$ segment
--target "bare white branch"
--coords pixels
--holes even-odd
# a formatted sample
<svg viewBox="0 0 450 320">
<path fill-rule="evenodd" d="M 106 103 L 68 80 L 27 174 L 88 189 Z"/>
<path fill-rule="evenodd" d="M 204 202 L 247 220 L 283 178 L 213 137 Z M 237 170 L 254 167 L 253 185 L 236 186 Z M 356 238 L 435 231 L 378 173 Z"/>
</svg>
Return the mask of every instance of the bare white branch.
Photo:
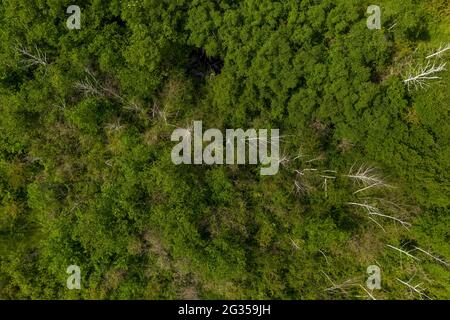
<svg viewBox="0 0 450 320">
<path fill-rule="evenodd" d="M 98 88 L 98 84 L 97 80 L 93 77 L 92 76 L 90 80 L 87 76 L 85 79 L 86 80 L 76 81 L 74 87 L 77 89 L 83 92 L 86 96 L 90 95 L 97 96 L 101 96 L 103 95 L 100 89 Z"/>
<path fill-rule="evenodd" d="M 376 168 L 369 166 L 363 163 L 355 172 L 353 168 L 354 164 L 351 168 L 348 174 L 344 176 L 354 180 L 358 184 L 363 187 L 354 192 L 354 194 L 367 190 L 374 187 L 392 187 L 386 183 L 380 175 L 376 173 Z"/>
<path fill-rule="evenodd" d="M 45 53 L 40 50 L 36 45 L 34 48 L 34 52 L 33 52 L 26 47 L 22 45 L 18 44 L 20 45 L 15 46 L 15 50 L 22 55 L 23 55 L 24 59 L 21 61 L 29 67 L 34 66 L 40 66 L 38 65 L 47 66 L 48 64 L 47 57 Z"/>
<path fill-rule="evenodd" d="M 87 96 L 89 95 L 103 97 L 114 98 L 118 100 L 119 102 L 123 103 L 124 99 L 118 94 L 112 84 L 107 82 L 106 85 L 102 85 L 98 80 L 94 74 L 87 68 L 84 69 L 87 74 L 86 78 L 83 80 L 75 82 L 74 87 L 82 92 Z"/>
<path fill-rule="evenodd" d="M 409 90 L 411 85 L 416 89 L 425 87 L 430 85 L 427 82 L 430 80 L 440 79 L 441 78 L 435 74 L 445 70 L 446 63 L 441 63 L 437 66 L 436 63 L 431 64 L 429 61 L 425 66 L 421 66 L 411 71 L 408 75 L 403 81 L 407 85 Z"/>
<path fill-rule="evenodd" d="M 387 244 L 388 247 L 393 249 L 399 252 L 404 254 L 409 257 L 415 260 L 420 261 L 420 259 L 412 255 L 408 252 L 406 251 L 391 245 Z"/>
<path fill-rule="evenodd" d="M 112 167 L 113 167 L 112 160 L 113 159 L 108 159 L 110 160 L 106 160 L 105 163 L 107 166 Z"/>
<path fill-rule="evenodd" d="M 328 197 L 328 180 L 331 179 L 332 179 L 332 180 L 336 178 L 337 177 L 326 175 L 318 175 L 324 179 L 324 180 L 322 184 L 322 186 L 324 190 L 325 193 L 325 197 Z M 326 170 L 329 171 L 331 170 Z"/>
<path fill-rule="evenodd" d="M 335 292 L 339 291 L 347 295 L 348 295 L 348 293 L 347 289 L 351 288 L 352 287 L 358 286 L 357 280 L 355 279 L 349 279 L 339 284 L 335 283 L 325 272 L 321 271 L 328 280 L 332 285 L 331 287 L 324 289 L 324 291 L 331 292 Z"/>
<path fill-rule="evenodd" d="M 61 98 L 59 98 L 58 101 L 58 103 L 53 104 L 53 106 L 62 110 L 65 110 L 67 106 L 67 105 L 65 100 Z"/>
<path fill-rule="evenodd" d="M 294 249 L 296 250 L 300 250 L 300 247 L 297 242 L 290 237 L 289 238 L 291 241 L 291 243 Z"/>
<path fill-rule="evenodd" d="M 376 299 L 363 285 L 359 285 L 364 291 L 372 300 L 376 300 Z"/>
<path fill-rule="evenodd" d="M 329 264 L 328 258 L 327 257 L 325 253 L 320 249 L 319 248 L 319 252 L 323 255 L 325 259 L 327 264 Z"/>
<path fill-rule="evenodd" d="M 369 216 L 368 218 L 383 230 L 383 232 L 386 232 L 385 228 L 375 219 L 374 218 Z"/>
<path fill-rule="evenodd" d="M 364 209 L 369 216 L 373 218 L 375 216 L 390 219 L 398 222 L 404 227 L 407 229 L 411 226 L 411 224 L 396 217 L 391 215 L 383 214 L 376 206 L 368 204 L 366 200 L 362 203 L 354 202 L 347 202 L 346 204 Z"/>
<path fill-rule="evenodd" d="M 410 284 L 410 283 L 412 279 L 411 279 L 407 282 L 401 280 L 397 278 L 398 281 L 409 288 L 411 292 L 414 292 L 418 294 L 422 300 L 424 296 L 425 297 L 430 300 L 432 300 L 431 298 L 424 293 L 424 288 L 422 288 L 422 284 L 420 283 L 416 285 L 414 285 Z"/>
<path fill-rule="evenodd" d="M 430 253 L 416 246 L 414 246 L 415 249 L 427 255 L 440 263 L 441 263 L 447 267 L 450 267 L 450 264 L 444 260 L 440 258 L 436 257 L 438 256 L 433 255 Z"/>
<path fill-rule="evenodd" d="M 448 43 L 444 46 L 445 45 L 442 45 L 434 52 L 426 57 L 426 59 L 429 59 L 435 57 L 441 57 L 443 53 L 449 50 L 450 50 L 450 43 Z"/>
<path fill-rule="evenodd" d="M 104 127 L 110 132 L 115 132 L 120 130 L 125 127 L 120 123 L 120 119 L 119 119 L 114 122 L 108 124 Z"/>
<path fill-rule="evenodd" d="M 308 172 L 317 171 L 317 169 L 306 169 L 302 170 L 295 170 L 293 171 L 297 174 L 294 180 L 294 190 L 296 194 L 305 194 L 309 192 L 312 188 L 307 182 L 305 178 L 305 174 Z"/>
<path fill-rule="evenodd" d="M 318 157 L 311 159 L 305 162 L 308 163 L 309 163 L 317 161 L 321 161 L 325 159 L 325 156 L 323 155 L 319 155 Z"/>
<path fill-rule="evenodd" d="M 140 104 L 135 101 L 131 100 L 133 101 L 129 101 L 129 102 L 126 106 L 122 107 L 126 110 L 128 110 L 139 114 L 140 113 L 144 113 L 144 109 L 143 108 Z"/>
</svg>

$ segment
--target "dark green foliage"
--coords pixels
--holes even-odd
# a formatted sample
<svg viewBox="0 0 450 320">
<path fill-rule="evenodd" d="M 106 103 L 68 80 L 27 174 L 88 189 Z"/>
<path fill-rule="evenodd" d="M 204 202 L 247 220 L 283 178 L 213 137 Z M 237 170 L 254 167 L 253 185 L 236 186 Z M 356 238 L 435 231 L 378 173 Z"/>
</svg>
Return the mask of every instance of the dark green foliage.
<svg viewBox="0 0 450 320">
<path fill-rule="evenodd" d="M 381 0 L 382 30 L 369 30 L 366 25 L 367 0 L 212 1 L 182 0 L 81 1 L 82 29 L 66 29 L 68 1 L 0 0 L 0 299 L 173 299 L 177 298 L 274 299 L 362 298 L 368 265 L 381 265 L 383 290 L 372 292 L 379 299 L 418 298 L 396 279 L 409 280 L 413 275 L 424 284 L 426 296 L 438 299 L 450 298 L 449 267 L 414 248 L 419 247 L 447 262 L 450 258 L 450 146 L 448 70 L 423 90 L 409 90 L 402 80 L 410 65 L 426 63 L 426 56 L 449 38 L 448 17 L 445 13 L 446 1 Z M 173 165 L 170 156 L 172 130 L 190 126 L 193 120 L 202 120 L 205 128 L 280 128 L 282 153 L 289 158 L 276 176 L 260 176 L 256 165 Z M 355 192 L 364 187 L 348 176 L 363 165 L 378 167 L 389 187 Z M 409 232 L 393 219 L 377 217 L 381 227 L 369 220 L 366 212 L 351 202 L 378 204 L 385 214 L 411 223 Z M 82 290 L 66 289 L 66 268 L 74 263 L 82 269 Z M 352 278 L 356 284 L 347 293 L 326 289 Z M 21 50 L 45 55 L 45 63 L 31 65 Z M 386 244 L 409 250 L 422 260 L 411 260 L 388 248 Z M 448 60 L 448 52 L 438 59 Z"/>
</svg>

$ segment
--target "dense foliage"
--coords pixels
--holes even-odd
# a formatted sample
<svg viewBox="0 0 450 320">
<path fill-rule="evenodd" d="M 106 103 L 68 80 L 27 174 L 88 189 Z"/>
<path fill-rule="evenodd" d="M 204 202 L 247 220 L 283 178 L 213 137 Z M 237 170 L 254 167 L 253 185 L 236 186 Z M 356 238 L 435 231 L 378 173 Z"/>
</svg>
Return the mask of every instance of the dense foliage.
<svg viewBox="0 0 450 320">
<path fill-rule="evenodd" d="M 366 298 L 367 266 L 378 265 L 381 269 L 382 289 L 369 291 L 376 299 L 450 298 L 450 182 L 449 72 L 444 70 L 422 88 L 405 85 L 403 77 L 417 66 L 447 61 L 450 51 L 426 59 L 442 45 L 449 42 L 449 8 L 446 0 L 380 0 L 382 29 L 369 30 L 366 25 L 368 1 L 358 0 L 181 0 L 77 1 L 81 9 L 81 30 L 68 30 L 66 8 L 75 1 L 57 0 L 0 0 L 0 298 L 131 299 L 217 298 L 232 299 L 329 299 Z M 171 160 L 171 132 L 177 127 L 189 127 L 197 119 L 210 128 L 279 128 L 282 136 L 283 163 L 277 176 L 261 176 L 256 165 L 174 165 Z M 348 177 L 369 167 L 384 184 L 363 190 L 364 181 Z M 80 265 L 82 274 L 81 290 L 67 290 L 67 266 Z M 422 282 L 422 296 L 398 280 L 415 285 Z M 371 206 L 378 213 L 352 203 Z"/>
</svg>

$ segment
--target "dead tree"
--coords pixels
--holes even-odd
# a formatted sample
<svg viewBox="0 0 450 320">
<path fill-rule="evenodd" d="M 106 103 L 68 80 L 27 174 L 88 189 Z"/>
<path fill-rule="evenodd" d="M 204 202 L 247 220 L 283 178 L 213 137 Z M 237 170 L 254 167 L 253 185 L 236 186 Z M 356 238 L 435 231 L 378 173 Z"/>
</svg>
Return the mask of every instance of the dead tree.
<svg viewBox="0 0 450 320">
<path fill-rule="evenodd" d="M 320 175 L 324 180 L 322 184 L 322 186 L 324 190 L 325 194 L 325 197 L 329 196 L 328 195 L 328 180 L 332 180 L 336 179 L 336 177 L 327 175 Z"/>
<path fill-rule="evenodd" d="M 306 161 L 306 163 L 309 163 L 317 161 L 323 161 L 325 158 L 325 156 L 321 154 L 322 155 L 320 155 L 317 157 Z"/>
<path fill-rule="evenodd" d="M 143 114 L 145 111 L 141 104 L 137 101 L 134 99 L 133 99 L 129 101 L 128 102 L 123 108 L 126 110 L 128 110 L 134 112 L 138 114 Z"/>
<path fill-rule="evenodd" d="M 434 52 L 426 57 L 426 59 L 434 58 L 435 57 L 440 58 L 444 52 L 450 50 L 450 43 L 448 43 L 444 46 L 445 45 L 442 45 Z"/>
<path fill-rule="evenodd" d="M 430 257 L 447 267 L 450 267 L 450 264 L 444 260 L 416 246 L 414 246 L 414 249 L 419 251 Z"/>
<path fill-rule="evenodd" d="M 53 106 L 62 110 L 65 110 L 67 106 L 67 104 L 65 100 L 61 98 L 59 98 L 57 103 L 54 103 Z"/>
<path fill-rule="evenodd" d="M 370 299 L 375 300 L 377 300 L 364 286 L 360 284 L 359 286 L 360 286 Z"/>
<path fill-rule="evenodd" d="M 28 67 L 35 66 L 42 66 L 46 67 L 48 64 L 48 62 L 46 54 L 42 51 L 35 45 L 34 49 L 34 53 L 26 47 L 22 45 L 17 45 L 14 49 L 24 57 L 21 61 Z"/>
<path fill-rule="evenodd" d="M 432 64 L 428 61 L 426 65 L 418 67 L 409 72 L 407 76 L 403 81 L 408 87 L 409 90 L 412 85 L 416 89 L 425 87 L 429 86 L 428 81 L 433 80 L 439 79 L 441 78 L 435 74 L 445 70 L 446 63 L 442 63 L 438 64 L 434 63 Z"/>
<path fill-rule="evenodd" d="M 327 279 L 332 285 L 332 286 L 325 289 L 323 290 L 327 292 L 334 293 L 340 292 L 345 295 L 349 295 L 349 294 L 348 290 L 359 285 L 357 279 L 349 279 L 341 283 L 335 283 L 325 272 L 321 271 Z"/>
<path fill-rule="evenodd" d="M 290 240 L 293 248 L 296 250 L 300 250 L 300 246 L 298 245 L 297 241 L 296 241 L 290 237 L 289 238 Z"/>
<path fill-rule="evenodd" d="M 398 281 L 404 285 L 409 289 L 412 294 L 417 293 L 422 300 L 424 297 L 430 300 L 433 300 L 429 296 L 424 293 L 424 289 L 425 290 L 422 286 L 422 283 L 419 283 L 415 285 L 413 285 L 410 283 L 413 279 L 414 277 L 411 278 L 411 279 L 406 282 L 407 281 L 403 281 L 397 278 L 397 282 Z"/>
<path fill-rule="evenodd" d="M 363 164 L 354 172 L 354 165 L 350 168 L 349 173 L 345 176 L 353 180 L 362 187 L 353 193 L 354 194 L 376 187 L 392 187 L 386 183 L 380 175 L 376 173 L 376 168 L 370 166 Z"/>
<path fill-rule="evenodd" d="M 317 171 L 317 169 L 308 168 L 303 170 L 297 169 L 299 170 L 294 170 L 295 175 L 294 184 L 294 191 L 297 195 L 306 194 L 310 192 L 313 188 L 307 181 L 306 179 L 306 175 L 311 172 Z"/>
<path fill-rule="evenodd" d="M 320 248 L 319 251 L 323 256 L 324 257 L 327 264 L 329 265 L 330 264 L 326 255 Z"/>
<path fill-rule="evenodd" d="M 98 83 L 96 79 L 95 78 L 91 79 L 90 80 L 87 76 L 84 80 L 78 81 L 75 83 L 74 87 L 82 92 L 87 96 L 91 95 L 96 96 L 103 96 L 102 92 L 101 91 L 98 87 Z"/>
<path fill-rule="evenodd" d="M 151 118 L 156 119 L 158 119 L 166 125 L 168 125 L 175 126 L 168 123 L 168 119 L 172 116 L 171 115 L 167 110 L 167 108 L 161 109 L 159 106 L 158 102 L 155 101 L 153 104 L 151 111 Z M 174 115 L 177 116 L 178 112 Z"/>
<path fill-rule="evenodd" d="M 379 208 L 374 205 L 371 204 L 370 205 L 366 199 L 365 201 L 361 203 L 357 202 L 348 202 L 345 204 L 350 205 L 362 209 L 368 214 L 369 218 L 380 226 L 383 227 L 373 218 L 378 217 L 379 217 L 388 219 L 399 222 L 400 224 L 408 230 L 408 229 L 411 225 L 411 224 L 398 218 L 394 216 L 385 214 L 381 212 Z"/>
<path fill-rule="evenodd" d="M 399 252 L 406 255 L 407 256 L 413 259 L 413 260 L 420 261 L 420 259 L 416 257 L 409 253 L 411 251 L 406 251 L 391 245 L 387 244 L 386 246 Z"/>
<path fill-rule="evenodd" d="M 118 94 L 109 81 L 107 81 L 106 85 L 102 85 L 93 73 L 87 68 L 84 69 L 87 74 L 86 78 L 83 80 L 75 82 L 74 87 L 83 92 L 87 96 L 89 95 L 101 97 L 111 98 L 115 99 L 121 103 L 124 103 L 124 99 Z"/>
<path fill-rule="evenodd" d="M 120 123 L 120 119 L 115 120 L 117 121 L 108 124 L 104 127 L 110 132 L 113 132 L 120 131 L 120 130 L 125 127 Z"/>
</svg>

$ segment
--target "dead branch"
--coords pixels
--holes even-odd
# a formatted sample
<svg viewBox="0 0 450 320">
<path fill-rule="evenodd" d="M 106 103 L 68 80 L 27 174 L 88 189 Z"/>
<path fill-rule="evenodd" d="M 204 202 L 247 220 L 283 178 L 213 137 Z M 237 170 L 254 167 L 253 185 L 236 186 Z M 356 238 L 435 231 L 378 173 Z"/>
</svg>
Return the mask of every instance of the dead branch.
<svg viewBox="0 0 450 320">
<path fill-rule="evenodd" d="M 428 81 L 431 80 L 439 79 L 441 78 L 435 74 L 445 70 L 446 63 L 441 63 L 437 66 L 436 63 L 431 64 L 429 60 L 425 66 L 420 66 L 412 70 L 408 75 L 403 81 L 407 85 L 409 90 L 411 85 L 416 89 L 425 87 L 429 86 Z"/>
<path fill-rule="evenodd" d="M 442 264 L 446 266 L 446 267 L 450 267 L 450 264 L 444 260 L 420 248 L 416 246 L 414 246 L 415 249 L 425 254 Z"/>
<path fill-rule="evenodd" d="M 294 249 L 296 250 L 300 250 L 300 247 L 296 241 L 294 241 L 290 236 L 289 238 L 291 241 L 291 243 Z"/>
<path fill-rule="evenodd" d="M 329 264 L 328 258 L 327 257 L 325 253 L 320 249 L 319 248 L 319 252 L 323 255 L 325 259 L 327 264 Z"/>
<path fill-rule="evenodd" d="M 102 92 L 98 89 L 96 81 L 93 81 L 88 78 L 85 78 L 85 80 L 77 81 L 74 86 L 77 89 L 83 92 L 86 96 L 90 95 L 97 96 L 103 96 Z"/>
<path fill-rule="evenodd" d="M 337 177 L 325 175 L 318 175 L 324 179 L 324 183 L 323 181 L 322 186 L 323 188 L 325 193 L 325 197 L 329 196 L 328 195 L 327 190 L 328 192 L 328 180 L 331 179 L 333 180 Z"/>
<path fill-rule="evenodd" d="M 140 114 L 144 113 L 144 110 L 142 106 L 134 100 L 131 100 L 125 107 L 124 105 L 124 109 L 127 110 Z"/>
<path fill-rule="evenodd" d="M 75 82 L 74 87 L 83 92 L 87 96 L 89 95 L 102 97 L 113 98 L 117 100 L 122 104 L 125 100 L 118 94 L 111 84 L 112 83 L 107 83 L 106 85 L 102 85 L 91 71 L 87 68 L 84 69 L 87 74 L 86 78 L 83 80 Z"/>
<path fill-rule="evenodd" d="M 420 261 L 420 259 L 414 256 L 408 252 L 394 246 L 387 244 L 386 246 L 406 255 L 407 256 L 417 261 Z"/>
<path fill-rule="evenodd" d="M 104 127 L 110 132 L 115 132 L 120 130 L 125 127 L 120 123 L 120 119 L 119 119 L 114 122 L 108 124 Z"/>
<path fill-rule="evenodd" d="M 317 169 L 306 169 L 302 170 L 293 170 L 296 174 L 294 181 L 294 190 L 296 194 L 306 194 L 313 188 L 306 182 L 305 175 L 306 172 L 317 171 Z"/>
<path fill-rule="evenodd" d="M 353 169 L 354 165 L 350 168 L 349 173 L 345 176 L 353 180 L 362 187 L 354 192 L 353 194 L 356 194 L 374 187 L 392 187 L 386 183 L 380 175 L 376 173 L 377 169 L 369 166 L 363 163 L 355 172 Z"/>
<path fill-rule="evenodd" d="M 29 50 L 24 46 L 19 44 L 13 48 L 25 58 L 21 61 L 29 67 L 42 65 L 44 67 L 48 65 L 47 57 L 45 53 L 43 52 L 35 45 L 34 49 L 34 53 L 30 50 Z"/>
<path fill-rule="evenodd" d="M 450 43 L 448 43 L 444 46 L 445 45 L 442 45 L 433 53 L 427 56 L 426 59 L 429 59 L 435 57 L 441 58 L 442 54 L 448 50 L 450 50 Z"/>
<path fill-rule="evenodd" d="M 344 294 L 347 295 L 349 294 L 347 290 L 348 289 L 352 287 L 358 286 L 357 280 L 355 279 L 349 279 L 339 284 L 335 283 L 325 272 L 321 271 L 327 279 L 332 285 L 331 287 L 324 289 L 324 291 L 330 292 L 334 292 L 334 293 L 339 291 Z"/>
<path fill-rule="evenodd" d="M 408 229 L 411 225 L 411 224 L 396 217 L 391 215 L 383 214 L 380 210 L 380 209 L 373 205 L 368 204 L 366 200 L 362 203 L 354 202 L 347 202 L 346 204 L 364 209 L 364 210 L 368 215 L 373 217 L 374 216 L 390 219 L 398 222 L 404 227 L 408 230 Z"/>
<path fill-rule="evenodd" d="M 398 281 L 409 288 L 411 292 L 413 292 L 417 293 L 420 297 L 422 300 L 424 296 L 425 297 L 430 300 L 433 300 L 428 296 L 424 293 L 424 291 L 426 289 L 423 288 L 421 283 L 414 285 L 410 284 L 413 278 L 412 278 L 407 282 L 401 280 L 397 278 L 397 282 Z"/>
<path fill-rule="evenodd" d="M 307 161 L 306 162 L 306 163 L 310 163 L 316 161 L 321 161 L 325 159 L 325 156 L 323 155 L 319 155 L 318 157 L 311 159 Z"/>
<path fill-rule="evenodd" d="M 360 286 L 369 297 L 370 298 L 373 300 L 377 300 L 376 299 L 364 286 L 360 284 L 359 286 Z"/>
</svg>

